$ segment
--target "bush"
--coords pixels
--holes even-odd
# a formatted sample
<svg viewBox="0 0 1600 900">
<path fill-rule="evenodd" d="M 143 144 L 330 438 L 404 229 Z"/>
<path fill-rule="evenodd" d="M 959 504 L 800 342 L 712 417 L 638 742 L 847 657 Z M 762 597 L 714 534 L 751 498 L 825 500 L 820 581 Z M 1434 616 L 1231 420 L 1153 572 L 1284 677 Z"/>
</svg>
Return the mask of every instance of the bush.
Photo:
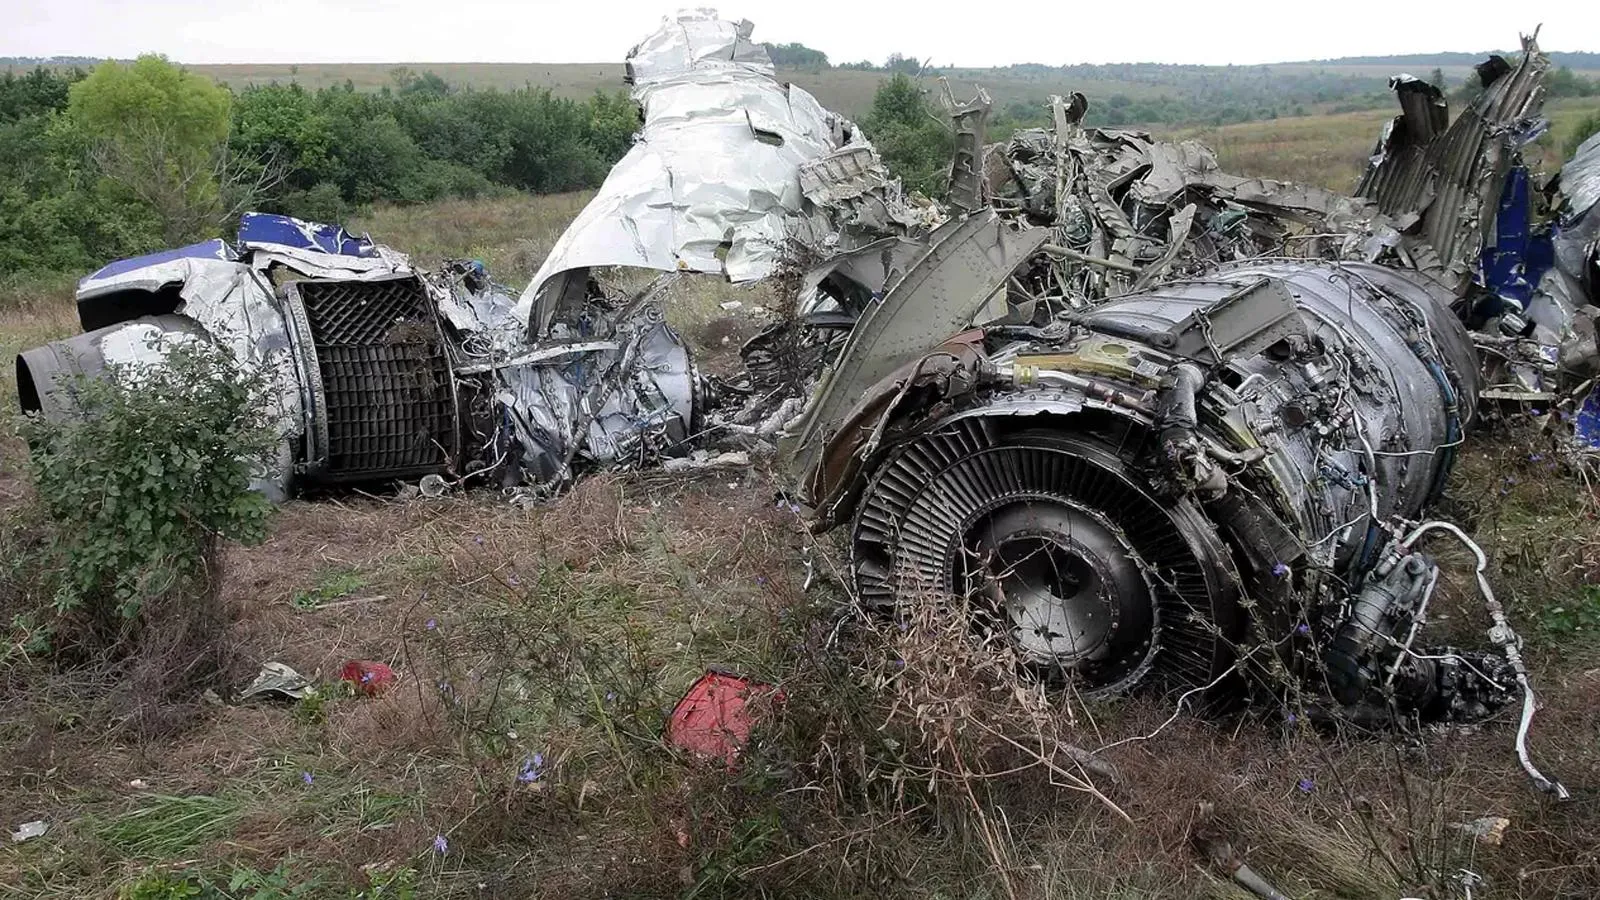
<svg viewBox="0 0 1600 900">
<path fill-rule="evenodd" d="M 1580 145 L 1591 136 L 1600 132 L 1600 109 L 1589 114 L 1578 123 L 1573 130 L 1570 137 L 1563 147 L 1563 159 L 1569 159 L 1575 155 Z"/>
<path fill-rule="evenodd" d="M 253 472 L 263 471 L 278 441 L 265 416 L 265 379 L 239 366 L 225 350 L 196 341 L 171 341 L 156 348 L 165 354 L 165 365 L 113 366 L 104 377 L 70 385 L 81 416 L 57 424 L 36 416 L 23 421 L 21 430 L 32 446 L 31 467 L 38 496 L 49 523 L 38 553 L 48 602 L 19 612 L 12 625 L 29 635 L 25 643 L 83 659 L 128 658 L 156 648 L 169 651 L 175 636 L 184 651 L 207 656 L 222 631 L 218 586 L 223 542 L 257 543 L 265 538 L 272 505 L 249 488 Z M 191 664 L 172 674 L 199 674 Z M 169 625 L 178 633 L 160 633 Z"/>
<path fill-rule="evenodd" d="M 932 109 L 917 82 L 903 74 L 897 73 L 877 88 L 871 110 L 861 124 L 865 133 L 875 144 L 892 174 L 901 178 L 908 190 L 919 191 L 931 197 L 941 196 L 946 189 L 954 144 L 952 131 Z"/>
</svg>

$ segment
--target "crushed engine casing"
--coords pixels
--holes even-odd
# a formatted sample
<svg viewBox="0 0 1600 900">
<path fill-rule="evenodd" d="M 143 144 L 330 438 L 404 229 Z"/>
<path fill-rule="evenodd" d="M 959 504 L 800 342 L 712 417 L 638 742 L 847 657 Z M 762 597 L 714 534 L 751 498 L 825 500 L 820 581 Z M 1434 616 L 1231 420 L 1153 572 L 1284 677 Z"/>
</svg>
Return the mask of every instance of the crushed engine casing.
<svg viewBox="0 0 1600 900">
<path fill-rule="evenodd" d="M 1248 640 L 1285 647 L 1340 632 L 1347 624 L 1350 590 L 1386 549 L 1382 523 L 1412 519 L 1440 492 L 1477 394 L 1473 344 L 1449 305 L 1455 296 L 1428 276 L 1364 263 L 1258 260 L 1131 294 L 1041 328 L 1004 326 L 968 331 L 878 383 L 836 430 L 807 486 L 824 524 L 850 522 L 854 579 L 863 601 L 885 605 L 932 594 L 973 599 L 1036 667 L 1099 691 L 1120 690 L 1150 679 L 1202 685 L 1221 676 Z M 1386 644 L 1378 667 L 1394 666 L 1398 657 Z M 1410 620 L 1398 614 L 1383 627 L 1402 631 Z M 1432 702 L 1434 692 L 1418 688 L 1416 705 Z"/>
</svg>

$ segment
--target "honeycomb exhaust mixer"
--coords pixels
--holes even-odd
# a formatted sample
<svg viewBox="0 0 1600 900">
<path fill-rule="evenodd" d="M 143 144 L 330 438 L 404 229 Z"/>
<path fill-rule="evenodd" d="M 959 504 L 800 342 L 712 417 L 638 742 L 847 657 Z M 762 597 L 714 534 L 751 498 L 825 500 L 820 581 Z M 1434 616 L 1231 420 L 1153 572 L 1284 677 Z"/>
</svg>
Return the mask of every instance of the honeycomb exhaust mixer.
<svg viewBox="0 0 1600 900">
<path fill-rule="evenodd" d="M 850 522 L 853 578 L 863 603 L 884 607 L 932 596 L 964 596 L 983 612 L 983 627 L 1008 636 L 1042 678 L 1072 681 L 1087 694 L 1220 684 L 1235 692 L 1280 662 L 1312 683 L 1327 683 L 1330 704 L 1352 715 L 1443 719 L 1482 716 L 1527 681 L 1502 614 L 1494 624 L 1507 659 L 1415 646 L 1439 570 L 1407 537 L 1444 484 L 1477 393 L 1477 367 L 1468 334 L 1448 307 L 1454 295 L 1424 275 L 1358 263 L 1254 261 L 1135 293 L 1037 327 L 992 327 L 959 335 L 878 383 L 842 421 L 802 482 L 822 528 Z"/>
</svg>

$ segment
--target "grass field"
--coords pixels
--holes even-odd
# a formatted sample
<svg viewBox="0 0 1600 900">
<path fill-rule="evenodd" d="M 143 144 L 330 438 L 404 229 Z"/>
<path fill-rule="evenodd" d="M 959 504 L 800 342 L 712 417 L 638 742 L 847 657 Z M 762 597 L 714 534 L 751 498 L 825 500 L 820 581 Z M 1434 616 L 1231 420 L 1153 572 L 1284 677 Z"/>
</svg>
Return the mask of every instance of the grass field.
<svg viewBox="0 0 1600 900">
<path fill-rule="evenodd" d="M 1173 714 L 1171 696 L 1091 703 L 1018 689 L 945 618 L 915 617 L 904 631 L 850 612 L 837 546 L 804 530 L 763 463 L 693 476 L 646 474 L 591 477 L 557 501 L 521 510 L 488 490 L 431 501 L 356 494 L 286 504 L 264 546 L 229 550 L 223 593 L 236 617 L 227 690 L 247 683 L 261 661 L 282 660 L 318 682 L 308 701 L 176 709 L 170 730 L 141 737 L 119 726 L 114 683 L 17 659 L 0 662 L 0 824 L 48 821 L 48 836 L 0 849 L 0 898 L 608 897 L 1159 898 L 1247 900 L 1196 847 L 1224 842 L 1295 900 L 1464 898 L 1461 871 L 1474 872 L 1473 899 L 1600 897 L 1600 708 L 1600 519 L 1592 472 L 1564 460 L 1554 430 L 1524 418 L 1473 435 L 1444 508 L 1492 552 L 1491 577 L 1519 628 L 1546 705 L 1532 735 L 1533 754 L 1580 795 L 1559 805 L 1530 790 L 1511 751 L 1512 712 L 1470 728 L 1440 728 L 1403 739 L 1253 713 L 1207 718 Z M 501 280 L 520 288 L 587 194 L 373 208 L 348 224 L 431 264 L 446 256 L 482 257 Z M 1336 186 L 1353 177 L 1384 115 L 1355 114 L 1204 131 L 1229 166 Z M 715 666 L 782 687 L 738 767 L 696 763 L 662 741 L 665 715 L 693 678 Z M 76 331 L 68 277 L 0 285 L 0 354 Z M 0 604 L 5 603 L 30 492 L 17 439 L 0 435 Z M 703 279 L 688 281 L 673 314 L 704 355 L 726 353 L 721 338 L 752 323 L 720 321 L 719 298 L 762 299 Z M 1460 643 L 1480 644 L 1483 625 L 1465 558 L 1449 553 L 1437 620 Z M 382 660 L 399 674 L 393 689 L 370 699 L 341 686 L 335 673 L 347 659 Z M 1065 745 L 1105 750 L 1114 771 L 1077 770 Z M 1486 816 L 1509 819 L 1502 843 L 1477 840 L 1462 828 Z M 14 405 L 9 362 L 0 376 L 0 408 Z"/>
<path fill-rule="evenodd" d="M 1199 140 L 1216 151 L 1220 165 L 1227 171 L 1311 183 L 1342 192 L 1353 191 L 1384 124 L 1396 114 L 1394 110 L 1387 109 L 1289 118 L 1208 128 L 1177 129 L 1167 132 L 1168 137 Z M 1560 148 L 1585 116 L 1600 112 L 1600 98 L 1555 100 L 1546 103 L 1545 114 L 1552 124 L 1551 130 L 1526 153 L 1528 163 L 1536 171 L 1552 172 L 1561 165 Z"/>
</svg>

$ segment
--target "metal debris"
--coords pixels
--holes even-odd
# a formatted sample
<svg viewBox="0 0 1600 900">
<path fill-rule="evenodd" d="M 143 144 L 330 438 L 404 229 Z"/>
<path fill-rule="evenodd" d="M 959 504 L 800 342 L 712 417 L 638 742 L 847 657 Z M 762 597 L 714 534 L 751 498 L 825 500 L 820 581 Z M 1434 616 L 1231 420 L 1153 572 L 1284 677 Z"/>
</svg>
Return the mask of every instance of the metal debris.
<svg viewBox="0 0 1600 900">
<path fill-rule="evenodd" d="M 387 691 L 396 682 L 396 675 L 390 666 L 382 662 L 367 660 L 349 660 L 341 667 L 339 678 L 350 685 L 358 692 L 369 697 L 376 697 Z"/>
<path fill-rule="evenodd" d="M 47 835 L 50 828 L 49 824 L 41 819 L 20 824 L 16 830 L 10 833 L 12 843 L 20 843 Z"/>
<path fill-rule="evenodd" d="M 298 701 L 307 698 L 314 690 L 311 682 L 291 667 L 280 662 L 270 661 L 263 663 L 259 674 L 235 698 L 238 704 L 261 698 Z"/>
<path fill-rule="evenodd" d="M 1506 832 L 1511 824 L 1509 819 L 1501 816 L 1484 816 L 1466 823 L 1456 823 L 1451 825 L 1452 828 L 1476 839 L 1485 845 L 1498 847 L 1503 843 Z"/>
<path fill-rule="evenodd" d="M 583 315 L 532 345 L 513 314 L 514 298 L 473 261 L 451 261 L 438 273 L 418 272 L 403 255 L 330 226 L 249 212 L 242 218 L 237 242 L 216 241 L 110 265 L 79 283 L 79 310 L 85 334 L 22 353 L 17 364 L 22 410 L 60 419 L 74 415 L 71 379 L 97 376 L 111 367 L 160 363 L 148 336 L 211 340 L 230 347 L 241 364 L 267 372 L 281 441 L 275 465 L 257 476 L 256 486 L 278 499 L 303 486 L 425 478 L 429 494 L 449 475 L 454 483 L 493 476 L 502 484 L 567 482 L 580 464 L 644 464 L 691 449 L 686 444 L 698 379 L 684 342 L 664 323 L 653 292 L 633 298 L 607 296 L 593 286 Z"/>
<path fill-rule="evenodd" d="M 847 147 L 864 148 L 852 123 L 826 110 L 799 86 L 778 83 L 765 49 L 750 40 L 752 25 L 719 20 L 712 11 L 681 12 L 632 50 L 627 62 L 633 97 L 643 110 L 644 124 L 628 154 L 614 168 L 593 199 L 564 233 L 520 298 L 515 313 L 534 335 L 544 334 L 562 311 L 582 304 L 591 267 L 612 266 L 720 274 L 738 283 L 771 275 L 785 239 L 784 220 L 806 202 L 799 178 L 800 169 Z"/>
<path fill-rule="evenodd" d="M 752 683 L 748 679 L 719 672 L 708 672 L 694 682 L 672 711 L 667 723 L 666 736 L 668 743 L 704 758 L 721 760 L 731 767 L 735 765 L 750 737 L 758 709 L 783 702 L 784 693 L 770 685 Z"/>
</svg>

